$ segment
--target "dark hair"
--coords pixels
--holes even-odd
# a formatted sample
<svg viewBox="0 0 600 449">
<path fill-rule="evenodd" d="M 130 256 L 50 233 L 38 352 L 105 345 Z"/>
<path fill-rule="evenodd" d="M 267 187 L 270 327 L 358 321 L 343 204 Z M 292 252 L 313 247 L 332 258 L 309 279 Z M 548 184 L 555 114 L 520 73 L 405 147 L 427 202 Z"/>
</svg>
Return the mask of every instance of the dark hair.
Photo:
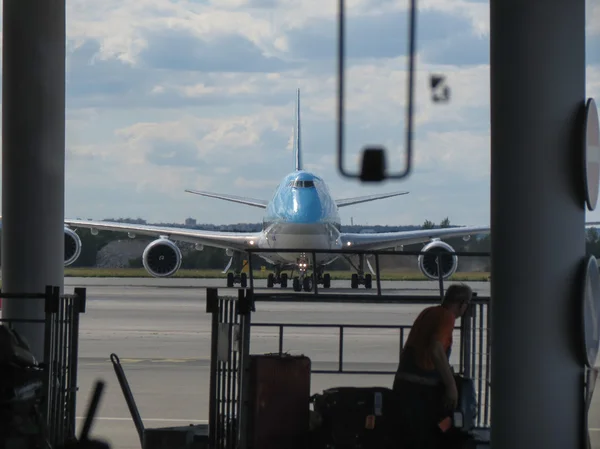
<svg viewBox="0 0 600 449">
<path fill-rule="evenodd" d="M 442 303 L 450 305 L 453 304 L 466 304 L 470 302 L 472 298 L 473 294 L 471 287 L 465 284 L 454 284 L 449 286 L 444 296 Z"/>
</svg>

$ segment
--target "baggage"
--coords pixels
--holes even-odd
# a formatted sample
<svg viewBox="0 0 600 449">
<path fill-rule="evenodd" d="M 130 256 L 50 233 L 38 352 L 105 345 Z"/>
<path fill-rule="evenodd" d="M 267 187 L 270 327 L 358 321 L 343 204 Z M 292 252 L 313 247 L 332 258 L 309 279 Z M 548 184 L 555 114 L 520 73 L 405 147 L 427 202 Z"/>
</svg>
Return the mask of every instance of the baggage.
<svg viewBox="0 0 600 449">
<path fill-rule="evenodd" d="M 45 394 L 44 387 L 44 371 L 31 352 L 27 342 L 21 337 L 17 331 L 0 324 L 0 447 L 16 447 L 39 448 L 44 447 L 46 435 L 46 429 L 41 407 Z"/>
<path fill-rule="evenodd" d="M 15 329 L 11 329 L 4 325 L 0 325 L 0 364 L 8 364 L 13 363 L 20 366 L 29 367 L 38 366 L 38 363 L 31 351 L 27 343 L 23 338 Z"/>
<path fill-rule="evenodd" d="M 458 405 L 453 417 L 453 428 L 466 433 L 470 432 L 474 429 L 478 410 L 478 404 L 474 380 L 461 375 L 455 374 L 454 376 L 458 392 Z"/>
<path fill-rule="evenodd" d="M 458 404 L 451 417 L 452 425 L 450 429 L 445 433 L 445 448 L 452 449 L 469 449 L 477 447 L 477 441 L 473 434 L 475 428 L 478 406 L 474 380 L 461 375 L 455 374 L 454 376 L 458 392 Z"/>
<path fill-rule="evenodd" d="M 316 394 L 311 399 L 314 410 L 316 424 L 312 430 L 311 435 L 312 447 L 337 449 L 374 448 L 382 449 L 391 448 L 397 448 L 398 436 L 394 433 L 398 423 L 395 418 L 395 395 L 391 389 L 383 387 L 339 387 L 325 390 L 322 394 Z"/>
<path fill-rule="evenodd" d="M 311 362 L 307 356 L 294 356 L 286 354 L 266 354 L 264 355 L 250 355 L 248 379 L 248 413 L 247 440 L 249 449 L 305 449 L 309 430 Z"/>
</svg>

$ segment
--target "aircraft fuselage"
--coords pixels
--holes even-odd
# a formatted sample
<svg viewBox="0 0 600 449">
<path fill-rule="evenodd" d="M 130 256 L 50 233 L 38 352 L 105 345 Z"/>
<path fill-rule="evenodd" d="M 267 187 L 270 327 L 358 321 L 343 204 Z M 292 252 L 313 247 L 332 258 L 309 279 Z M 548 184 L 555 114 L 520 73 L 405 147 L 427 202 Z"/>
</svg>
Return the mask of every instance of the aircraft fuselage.
<svg viewBox="0 0 600 449">
<path fill-rule="evenodd" d="M 279 185 L 267 207 L 263 222 L 263 236 L 257 243 L 258 248 L 279 249 L 304 249 L 307 253 L 258 253 L 261 257 L 271 263 L 279 264 L 296 263 L 302 258 L 307 260 L 309 266 L 313 265 L 311 250 L 341 249 L 340 237 L 341 221 L 338 208 L 325 183 L 321 178 L 313 174 L 302 170 L 298 170 L 286 176 Z M 333 254 L 317 253 L 316 258 L 318 265 L 325 265 L 335 260 L 338 256 Z"/>
</svg>

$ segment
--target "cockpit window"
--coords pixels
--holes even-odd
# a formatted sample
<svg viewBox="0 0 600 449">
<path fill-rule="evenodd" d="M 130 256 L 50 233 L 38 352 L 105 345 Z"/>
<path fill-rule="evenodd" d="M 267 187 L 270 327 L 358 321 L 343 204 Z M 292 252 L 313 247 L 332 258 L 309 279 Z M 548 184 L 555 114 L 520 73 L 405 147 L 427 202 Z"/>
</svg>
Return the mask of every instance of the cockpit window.
<svg viewBox="0 0 600 449">
<path fill-rule="evenodd" d="M 292 187 L 299 188 L 307 188 L 314 187 L 314 181 L 310 180 L 303 181 L 299 180 L 295 180 L 290 182 L 290 186 Z"/>
</svg>

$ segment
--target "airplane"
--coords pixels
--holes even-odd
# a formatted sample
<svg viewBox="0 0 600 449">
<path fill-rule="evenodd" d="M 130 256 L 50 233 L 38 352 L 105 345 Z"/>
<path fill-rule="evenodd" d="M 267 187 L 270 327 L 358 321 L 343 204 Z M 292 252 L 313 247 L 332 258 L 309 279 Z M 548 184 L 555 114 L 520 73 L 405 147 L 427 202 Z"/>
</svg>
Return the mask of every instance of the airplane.
<svg viewBox="0 0 600 449">
<path fill-rule="evenodd" d="M 342 231 L 339 208 L 409 194 L 405 191 L 334 200 L 323 178 L 303 169 L 302 160 L 300 109 L 300 90 L 297 88 L 293 149 L 295 169 L 281 180 L 270 201 L 225 194 L 187 189 L 185 192 L 264 209 L 265 213 L 261 230 L 257 232 L 225 232 L 113 222 L 69 219 L 65 220 L 65 266 L 71 265 L 81 254 L 81 242 L 76 228 L 88 228 L 94 236 L 101 230 L 127 232 L 130 238 L 140 235 L 154 236 L 158 238 L 148 244 L 142 255 L 143 266 L 153 277 L 171 277 L 181 268 L 182 253 L 174 241 L 193 242 L 197 250 L 202 250 L 205 245 L 224 249 L 230 260 L 222 273 L 227 273 L 227 287 L 232 287 L 238 282 L 243 289 L 247 286 L 247 275 L 241 269 L 241 256 L 245 250 L 252 248 L 287 249 L 306 249 L 302 253 L 277 252 L 257 253 L 261 258 L 274 265 L 275 273 L 269 274 L 267 281 L 268 289 L 277 284 L 287 289 L 289 277 L 283 270 L 289 269 L 294 291 L 312 291 L 314 280 L 325 288 L 331 286 L 331 277 L 326 267 L 340 257 L 345 257 L 355 270 L 351 277 L 351 289 L 363 284 L 366 289 L 372 288 L 373 269 L 365 255 L 359 256 L 358 266 L 346 255 L 317 253 L 314 267 L 310 250 L 333 250 L 346 249 L 367 250 L 400 249 L 405 245 L 423 243 L 422 253 L 417 260 L 418 269 L 429 279 L 438 280 L 437 253 L 455 252 L 453 248 L 440 239 L 450 237 L 462 237 L 466 242 L 472 236 L 490 232 L 489 226 L 472 226 L 379 233 L 347 233 Z M 455 273 L 458 265 L 458 257 L 455 255 L 441 259 L 442 279 L 447 279 Z M 365 260 L 371 273 L 365 273 Z M 317 276 L 307 274 L 312 269 Z"/>
</svg>

